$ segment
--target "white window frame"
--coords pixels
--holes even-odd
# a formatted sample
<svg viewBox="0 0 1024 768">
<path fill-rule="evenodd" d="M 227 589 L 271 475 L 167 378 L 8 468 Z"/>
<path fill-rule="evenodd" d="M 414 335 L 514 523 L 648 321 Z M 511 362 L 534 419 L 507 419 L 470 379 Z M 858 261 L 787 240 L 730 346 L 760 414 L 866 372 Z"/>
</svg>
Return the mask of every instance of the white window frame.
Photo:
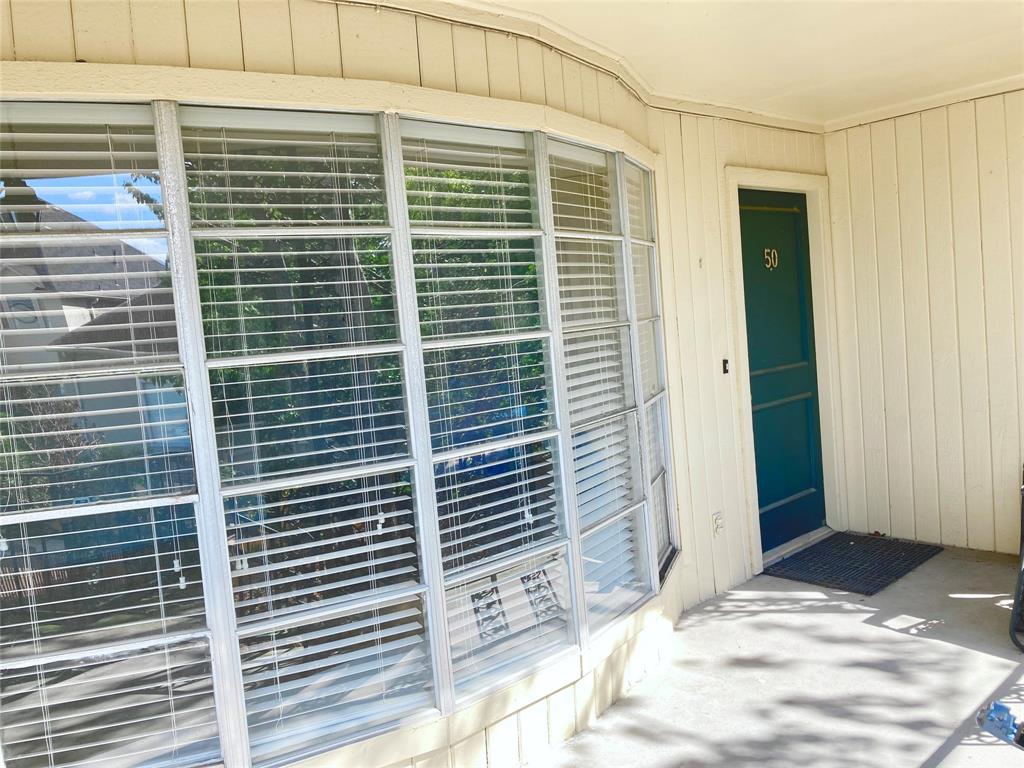
<svg viewBox="0 0 1024 768">
<path fill-rule="evenodd" d="M 585 658 L 595 638 L 612 630 L 660 591 L 661 581 L 651 522 L 651 478 L 646 456 L 646 409 L 657 400 L 662 400 L 667 511 L 673 548 L 679 548 L 679 532 L 673 503 L 674 493 L 666 382 L 645 402 L 640 368 L 638 323 L 624 170 L 627 160 L 644 171 L 649 195 L 649 217 L 656 232 L 654 170 L 618 151 L 611 153 L 615 212 L 621 227 L 619 234 L 560 232 L 556 236 L 617 243 L 623 261 L 634 405 L 638 426 L 637 458 L 643 492 L 641 499 L 602 524 L 640 511 L 650 590 L 622 615 L 593 633 L 588 628 L 572 451 L 561 322 L 548 144 L 550 138 L 604 154 L 606 150 L 539 130 L 523 131 L 511 125 L 506 130 L 523 133 L 532 145 L 539 223 L 537 228 L 415 227 L 408 218 L 399 112 L 346 112 L 378 121 L 389 224 L 382 226 L 319 227 L 317 235 L 387 233 L 392 239 L 392 263 L 400 341 L 390 346 L 402 356 L 410 458 L 352 470 L 407 469 L 412 472 L 422 572 L 420 585 L 387 592 L 387 600 L 423 595 L 437 706 L 323 746 L 331 749 L 406 725 L 449 715 L 540 669 L 555 665 L 570 655 Z M 556 444 L 564 536 L 502 559 L 505 566 L 551 551 L 565 551 L 575 644 L 538 664 L 515 671 L 464 698 L 455 698 L 445 606 L 445 588 L 433 477 L 436 456 L 432 454 L 423 355 L 426 344 L 420 337 L 412 251 L 413 237 L 482 236 L 538 239 L 542 268 L 537 275 L 543 302 L 542 330 L 533 335 L 548 341 L 553 423 L 551 429 L 485 445 L 490 450 L 506 444 L 550 439 Z M 178 101 L 158 100 L 133 108 L 152 111 L 165 214 L 165 230 L 66 234 L 3 235 L 2 242 L 76 242 L 120 236 L 166 238 L 195 465 L 196 492 L 12 514 L 0 518 L 4 525 L 48 518 L 96 514 L 141 506 L 192 503 L 196 516 L 208 629 L 187 634 L 209 639 L 220 744 L 225 768 L 251 768 L 239 645 L 223 506 L 221 484 L 209 378 L 210 368 L 242 362 L 206 358 L 193 238 L 237 236 L 254 237 L 295 236 L 296 228 L 194 228 L 191 224 Z M 382 600 L 383 596 L 369 595 L 307 612 L 310 619 Z M 655 241 L 635 241 L 652 249 L 652 300 L 661 318 L 660 276 Z M 264 127 L 261 117 L 284 114 L 285 110 L 253 110 L 253 127 Z M 654 349 L 665 372 L 663 332 L 656 335 Z M 97 122 L 104 121 L 106 104 L 92 104 Z M 446 453 L 476 452 L 481 446 L 474 446 Z M 476 567 L 458 575 L 458 581 L 471 577 Z M 160 642 L 189 639 L 167 634 Z M 58 115 L 62 105 L 42 105 Z M 344 475 L 346 470 L 331 470 L 332 479 Z M 448 121 L 454 126 L 473 127 L 465 122 Z M 488 561 L 485 569 L 494 570 L 498 561 Z M 422 121 L 422 113 L 407 117 Z"/>
</svg>

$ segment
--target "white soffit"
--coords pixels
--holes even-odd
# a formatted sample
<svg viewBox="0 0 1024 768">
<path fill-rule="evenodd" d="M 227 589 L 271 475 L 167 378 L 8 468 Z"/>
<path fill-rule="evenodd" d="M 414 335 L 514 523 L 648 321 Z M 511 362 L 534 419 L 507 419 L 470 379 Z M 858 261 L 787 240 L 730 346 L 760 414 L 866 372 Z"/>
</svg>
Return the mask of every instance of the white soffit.
<svg viewBox="0 0 1024 768">
<path fill-rule="evenodd" d="M 676 101 L 739 109 L 781 119 L 813 124 L 831 130 L 958 100 L 1024 87 L 1024 0 L 761 0 L 757 2 L 722 0 L 463 0 L 457 4 L 536 24 L 619 62 L 627 74 L 648 90 L 653 104 L 669 106 Z"/>
</svg>

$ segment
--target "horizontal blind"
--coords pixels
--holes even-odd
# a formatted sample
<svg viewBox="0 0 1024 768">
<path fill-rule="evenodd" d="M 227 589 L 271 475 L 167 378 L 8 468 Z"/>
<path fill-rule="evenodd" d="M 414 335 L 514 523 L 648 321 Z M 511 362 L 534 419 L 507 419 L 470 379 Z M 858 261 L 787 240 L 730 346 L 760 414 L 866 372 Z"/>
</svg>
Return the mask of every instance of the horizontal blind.
<svg viewBox="0 0 1024 768">
<path fill-rule="evenodd" d="M 615 178 L 611 158 L 607 153 L 561 142 L 549 142 L 550 152 L 550 169 L 555 229 L 608 233 L 618 232 L 618 218 L 613 205 L 613 193 Z"/>
<path fill-rule="evenodd" d="M 215 427 L 223 481 L 229 485 L 296 475 L 307 471 L 362 464 L 407 454 L 407 432 L 404 410 L 401 363 L 398 355 L 382 354 L 343 358 L 213 369 L 210 373 Z"/>
<path fill-rule="evenodd" d="M 412 121 L 402 121 L 402 148 L 409 219 L 413 226 L 463 226 L 509 228 L 534 227 L 536 222 L 535 189 L 532 155 L 527 145 L 527 137 L 521 133 L 465 128 Z"/>
<path fill-rule="evenodd" d="M 5 245 L 0 260 L 0 364 L 6 375 L 95 369 L 111 365 L 168 363 L 177 360 L 177 340 L 174 308 L 171 294 L 166 239 L 141 237 L 52 245 L 41 242 L 30 245 Z"/>
<path fill-rule="evenodd" d="M 637 441 L 635 420 L 632 414 L 625 414 L 572 432 L 572 439 L 577 502 L 581 528 L 585 530 L 604 519 L 619 512 L 637 501 L 643 493 L 636 481 L 639 476 L 636 460 Z"/>
<path fill-rule="evenodd" d="M 46 768 L 99 765 L 121 768 L 140 766 L 162 768 L 213 763 L 220 760 L 209 651 L 206 641 L 158 644 L 148 649 L 112 653 L 80 660 L 43 662 L 30 666 L 4 670 L 0 678 L 0 727 L 6 768 Z"/>
<path fill-rule="evenodd" d="M 555 482 L 554 447 L 551 440 L 503 449 L 499 449 L 439 463 L 435 467 L 435 482 L 443 564 L 447 573 L 489 559 L 499 558 L 545 541 L 562 533 L 557 505 Z"/>
<path fill-rule="evenodd" d="M 44 105 L 5 104 L 0 115 L 0 193 L 0 233 L 93 232 L 99 230 L 161 229 L 163 215 L 154 132 L 149 122 L 148 109 L 107 105 L 101 118 L 94 110 L 76 105 L 52 105 L 65 110 L 64 116 Z M 82 122 L 73 122 L 77 112 Z"/>
<path fill-rule="evenodd" d="M 244 634 L 240 641 L 247 716 L 253 757 L 258 764 L 286 762 L 311 749 L 321 750 L 373 725 L 394 720 L 432 703 L 431 669 L 422 600 L 415 598 L 391 604 L 312 620 L 298 621 L 287 626 Z"/>
<path fill-rule="evenodd" d="M 508 568 L 453 586 L 446 591 L 447 614 L 456 689 L 460 691 L 479 689 L 541 661 L 571 642 L 568 578 L 564 552 L 530 558 Z"/>
<path fill-rule="evenodd" d="M 181 110 L 183 144 L 193 226 L 197 228 L 359 224 L 378 225 L 387 223 L 381 150 L 373 117 L 292 113 L 252 112 L 245 110 L 213 110 L 187 107 Z"/>
<path fill-rule="evenodd" d="M 662 472 L 653 483 L 650 493 L 651 516 L 653 528 L 655 554 L 658 559 L 659 564 L 664 564 L 673 551 L 673 545 L 668 517 L 669 511 L 667 492 L 667 480 L 666 473 Z"/>
<path fill-rule="evenodd" d="M 639 511 L 634 511 L 583 536 L 582 545 L 584 572 L 584 587 L 592 628 L 599 629 L 621 615 L 645 595 L 648 590 L 642 545 L 643 532 L 639 518 Z"/>
<path fill-rule="evenodd" d="M 194 511 L 190 504 L 169 506 L 0 526 L 0 662 L 42 653 L 50 654 L 164 633 L 200 629 L 205 625 L 201 577 Z"/>
<path fill-rule="evenodd" d="M 189 492 L 194 484 L 187 411 L 181 373 L 99 375 L 0 383 L 0 513 L 83 504 L 126 498 Z"/>
<path fill-rule="evenodd" d="M 560 238 L 556 241 L 561 319 L 564 328 L 621 322 L 626 320 L 624 281 L 618 243 L 589 240 L 573 240 Z"/>
<path fill-rule="evenodd" d="M 404 470 L 368 476 L 226 497 L 225 506 L 236 613 L 240 623 L 291 613 L 308 607 L 340 602 L 349 597 L 388 588 L 417 585 L 420 578 L 410 472 Z"/>
<path fill-rule="evenodd" d="M 626 196 L 626 206 L 629 224 L 630 237 L 634 240 L 642 240 L 649 241 L 654 239 L 653 230 L 650 180 L 648 172 L 628 160 L 624 165 L 624 176 Z"/>
<path fill-rule="evenodd" d="M 661 367 L 660 342 L 658 338 L 659 327 L 657 322 L 652 320 L 639 323 L 637 327 L 638 333 L 639 351 L 642 383 L 644 399 L 649 399 L 655 395 L 663 389 L 663 377 Z"/>
<path fill-rule="evenodd" d="M 614 327 L 608 329 L 564 334 L 565 372 L 569 397 L 570 420 L 574 424 L 581 424 L 622 411 L 630 406 L 630 391 L 628 331 L 625 327 Z"/>
<path fill-rule="evenodd" d="M 655 318 L 657 311 L 654 259 L 654 249 L 649 246 L 634 243 L 631 248 L 634 279 L 634 297 L 637 319 L 641 321 Z"/>
<path fill-rule="evenodd" d="M 185 109 L 182 114 L 190 203 L 222 490 L 251 758 L 256 766 L 286 764 L 434 704 L 411 472 L 394 464 L 410 464 L 405 384 L 394 284 L 393 232 L 388 228 L 382 153 L 376 117 L 288 112 Z"/>
<path fill-rule="evenodd" d="M 551 425 L 551 407 L 546 364 L 546 343 L 540 340 L 488 344 L 432 350 L 423 353 L 432 441 L 435 451 L 451 449 L 509 436 L 525 434 L 545 429 Z"/>
<path fill-rule="evenodd" d="M 422 338 L 427 339 L 455 338 L 495 333 L 511 333 L 534 330 L 540 327 L 539 249 L 535 240 L 461 239 L 413 239 L 413 248 L 417 297 Z"/>
<path fill-rule="evenodd" d="M 382 235 L 370 237 L 334 237 L 312 236 L 275 239 L 221 238 L 196 240 L 195 248 L 207 352 L 212 358 L 286 351 L 315 350 L 396 342 L 398 338 L 390 238 Z"/>
</svg>

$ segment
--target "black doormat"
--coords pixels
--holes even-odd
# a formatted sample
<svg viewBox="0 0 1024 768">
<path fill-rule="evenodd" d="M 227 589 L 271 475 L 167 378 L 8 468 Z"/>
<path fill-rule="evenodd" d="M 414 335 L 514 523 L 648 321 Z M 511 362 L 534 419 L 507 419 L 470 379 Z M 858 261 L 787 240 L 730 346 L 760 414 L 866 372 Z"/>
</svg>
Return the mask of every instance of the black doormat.
<svg viewBox="0 0 1024 768">
<path fill-rule="evenodd" d="M 939 546 L 883 537 L 845 533 L 835 533 L 829 537 L 766 568 L 764 574 L 866 595 L 874 595 L 943 550 Z"/>
</svg>

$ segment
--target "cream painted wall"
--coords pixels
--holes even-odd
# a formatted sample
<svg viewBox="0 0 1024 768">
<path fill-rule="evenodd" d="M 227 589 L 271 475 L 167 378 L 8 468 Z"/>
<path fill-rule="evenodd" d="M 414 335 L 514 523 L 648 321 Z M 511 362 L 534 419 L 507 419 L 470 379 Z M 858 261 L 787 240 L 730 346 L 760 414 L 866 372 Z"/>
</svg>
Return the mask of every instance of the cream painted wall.
<svg viewBox="0 0 1024 768">
<path fill-rule="evenodd" d="M 825 139 L 832 212 L 849 519 L 850 528 L 977 549 L 1017 553 L 1019 545 L 1019 491 L 1024 433 L 1024 90 L 913 114 L 829 134 Z"/>
</svg>

